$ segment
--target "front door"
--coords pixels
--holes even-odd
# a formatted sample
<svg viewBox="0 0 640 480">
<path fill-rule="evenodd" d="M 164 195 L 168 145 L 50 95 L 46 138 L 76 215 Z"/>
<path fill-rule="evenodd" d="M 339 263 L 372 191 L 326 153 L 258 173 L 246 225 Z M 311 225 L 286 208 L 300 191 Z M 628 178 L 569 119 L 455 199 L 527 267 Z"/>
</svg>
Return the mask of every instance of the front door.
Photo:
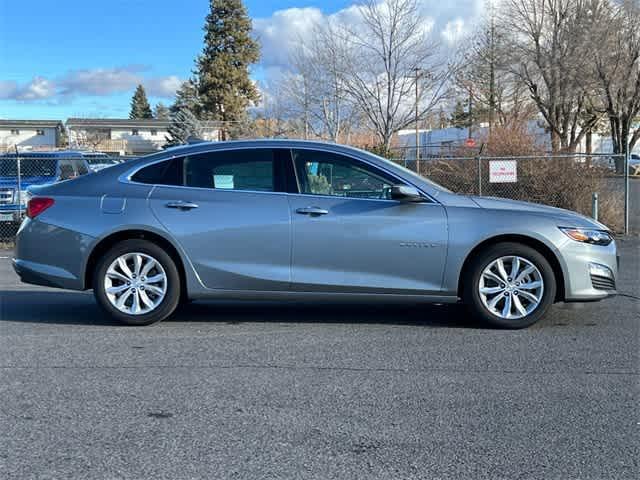
<svg viewBox="0 0 640 480">
<path fill-rule="evenodd" d="M 177 240 L 186 252 L 198 275 L 206 287 L 214 289 L 253 290 L 287 290 L 290 282 L 291 228 L 287 196 L 280 187 L 282 162 L 276 149 L 237 149 L 200 154 L 172 160 L 179 163 L 172 167 L 177 173 L 178 185 L 157 185 L 150 196 L 150 208 L 162 224 Z"/>
<path fill-rule="evenodd" d="M 446 217 L 443 206 L 433 202 L 417 203 L 402 203 L 388 198 L 389 188 L 400 181 L 358 160 L 327 152 L 300 149 L 292 151 L 301 194 L 288 196 L 293 228 L 292 289 L 300 291 L 360 292 L 434 294 L 441 290 L 447 243 Z"/>
</svg>

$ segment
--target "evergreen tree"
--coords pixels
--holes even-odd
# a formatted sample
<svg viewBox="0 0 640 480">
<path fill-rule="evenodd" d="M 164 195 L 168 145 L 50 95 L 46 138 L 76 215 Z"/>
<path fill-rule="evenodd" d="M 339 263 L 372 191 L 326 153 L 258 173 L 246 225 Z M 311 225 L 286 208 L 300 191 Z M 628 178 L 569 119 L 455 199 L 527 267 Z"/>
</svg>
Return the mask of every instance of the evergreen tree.
<svg viewBox="0 0 640 480">
<path fill-rule="evenodd" d="M 196 116 L 200 113 L 201 108 L 196 85 L 194 79 L 189 79 L 183 83 L 177 91 L 175 99 L 173 104 L 170 108 L 170 113 L 174 115 L 178 113 L 182 109 L 186 108 Z"/>
<path fill-rule="evenodd" d="M 129 117 L 131 119 L 148 119 L 153 118 L 153 114 L 144 89 L 143 85 L 138 85 L 134 94 L 131 101 L 131 109 Z"/>
<path fill-rule="evenodd" d="M 201 105 L 200 117 L 204 119 L 232 122 L 242 121 L 250 104 L 255 104 L 259 99 L 259 93 L 249 76 L 249 66 L 259 60 L 259 45 L 251 37 L 252 24 L 242 0 L 210 0 L 210 12 L 206 18 L 204 48 L 196 63 L 196 70 L 198 94 Z"/>
<path fill-rule="evenodd" d="M 463 104 L 461 101 L 457 101 L 454 110 L 451 115 L 450 120 L 450 124 L 455 127 L 461 129 L 469 127 L 470 122 L 469 113 L 465 109 Z"/>
<path fill-rule="evenodd" d="M 156 104 L 154 111 L 154 118 L 160 120 L 168 120 L 170 117 L 170 110 L 161 102 L 160 102 Z"/>
<path fill-rule="evenodd" d="M 167 142 L 164 146 L 165 148 L 180 145 L 186 144 L 189 138 L 200 138 L 202 135 L 202 129 L 199 121 L 189 108 L 185 107 L 181 107 L 177 111 L 171 118 L 172 122 L 168 129 L 169 136 L 166 138 Z"/>
</svg>

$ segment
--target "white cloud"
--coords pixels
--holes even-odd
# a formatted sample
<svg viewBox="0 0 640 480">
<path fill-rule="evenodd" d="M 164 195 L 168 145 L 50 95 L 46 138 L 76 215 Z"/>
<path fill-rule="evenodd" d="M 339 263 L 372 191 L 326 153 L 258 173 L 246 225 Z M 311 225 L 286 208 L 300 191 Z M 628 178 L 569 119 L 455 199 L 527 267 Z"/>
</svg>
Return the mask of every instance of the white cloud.
<svg viewBox="0 0 640 480">
<path fill-rule="evenodd" d="M 339 23 L 347 24 L 356 29 L 361 20 L 358 8 L 355 4 L 331 14 L 325 14 L 320 9 L 312 7 L 304 8 L 291 8 L 274 12 L 270 17 L 254 19 L 253 23 L 256 36 L 262 45 L 262 56 L 260 64 L 266 69 L 273 67 L 287 69 L 289 65 L 289 59 L 300 41 L 310 37 L 316 24 L 327 18 Z M 425 19 L 425 29 L 434 33 L 446 47 L 450 48 L 465 35 L 471 32 L 474 24 L 484 11 L 485 0 L 459 0 L 453 1 L 431 0 L 418 0 Z"/>
<path fill-rule="evenodd" d="M 185 80 L 174 75 L 166 77 L 157 77 L 148 79 L 144 83 L 147 93 L 152 96 L 165 97 L 173 97 L 175 93 Z"/>
<path fill-rule="evenodd" d="M 55 87 L 54 83 L 47 79 L 42 77 L 36 76 L 31 81 L 21 85 L 14 81 L 0 81 L 0 99 L 10 99 L 24 101 L 43 100 L 51 97 L 55 95 Z"/>
<path fill-rule="evenodd" d="M 121 93 L 132 92 L 139 83 L 146 87 L 149 96 L 172 98 L 183 81 L 175 75 L 167 76 L 148 76 L 144 75 L 148 67 L 136 65 L 121 67 L 72 70 L 60 77 L 49 79 L 39 76 L 34 77 L 30 82 L 20 84 L 14 81 L 0 81 L 0 99 L 5 99 L 29 102 L 48 99 L 60 99 L 73 97 L 79 95 L 85 95 L 101 97 Z"/>
<path fill-rule="evenodd" d="M 142 81 L 141 71 L 142 67 L 135 66 L 133 67 L 124 67 L 109 69 L 99 68 L 70 71 L 58 81 L 62 95 L 73 95 L 80 94 L 100 96 L 124 92 L 130 90 Z"/>
<path fill-rule="evenodd" d="M 441 33 L 442 36 L 446 44 L 450 46 L 454 46 L 467 35 L 470 33 L 470 27 L 466 21 L 462 18 L 457 18 L 453 20 L 448 22 L 447 22 Z"/>
<path fill-rule="evenodd" d="M 13 81 L 8 81 L 0 80 L 0 99 L 9 99 L 14 98 L 18 89 L 17 82 Z"/>
<path fill-rule="evenodd" d="M 261 65 L 265 67 L 286 67 L 289 63 L 290 56 L 298 43 L 312 32 L 316 24 L 322 20 L 323 16 L 322 12 L 316 8 L 293 8 L 277 11 L 269 18 L 257 19 L 253 21 L 254 32 L 261 45 Z"/>
</svg>

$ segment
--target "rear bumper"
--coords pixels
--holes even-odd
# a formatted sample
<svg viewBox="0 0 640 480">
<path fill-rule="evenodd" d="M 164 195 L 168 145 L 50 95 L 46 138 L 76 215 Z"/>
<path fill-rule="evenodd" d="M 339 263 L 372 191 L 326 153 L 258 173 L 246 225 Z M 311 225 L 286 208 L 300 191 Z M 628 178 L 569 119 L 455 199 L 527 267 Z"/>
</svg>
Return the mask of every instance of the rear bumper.
<svg viewBox="0 0 640 480">
<path fill-rule="evenodd" d="M 64 228 L 55 226 L 36 220 L 26 219 L 20 227 L 16 236 L 15 258 L 13 262 L 13 267 L 22 282 L 39 285 L 76 290 L 84 290 L 84 260 L 86 252 L 94 238 Z"/>
<path fill-rule="evenodd" d="M 78 289 L 78 279 L 74 275 L 67 271 L 58 267 L 22 260 L 17 258 L 13 260 L 13 267 L 23 283 L 67 289 Z"/>
</svg>

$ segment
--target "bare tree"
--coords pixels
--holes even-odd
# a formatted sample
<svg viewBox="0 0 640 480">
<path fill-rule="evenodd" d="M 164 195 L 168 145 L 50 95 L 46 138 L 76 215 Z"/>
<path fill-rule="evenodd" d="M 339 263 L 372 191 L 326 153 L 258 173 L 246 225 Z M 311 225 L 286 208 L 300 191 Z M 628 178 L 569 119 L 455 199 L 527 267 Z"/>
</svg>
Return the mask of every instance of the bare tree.
<svg viewBox="0 0 640 480">
<path fill-rule="evenodd" d="M 469 116 L 470 122 L 480 121 L 488 123 L 490 134 L 495 124 L 502 126 L 512 123 L 518 124 L 535 114 L 535 108 L 527 92 L 526 86 L 509 70 L 508 55 L 504 33 L 499 29 L 495 7 L 490 4 L 486 15 L 475 31 L 458 47 L 458 54 L 460 67 L 456 72 L 454 79 L 456 90 L 466 97 L 469 105 L 473 105 L 473 110 Z"/>
<path fill-rule="evenodd" d="M 259 137 L 277 138 L 284 137 L 297 137 L 302 136 L 301 129 L 295 104 L 291 97 L 289 88 L 285 88 L 288 76 L 280 79 L 272 79 L 268 82 L 262 82 L 260 86 L 261 94 L 261 104 L 259 109 L 255 112 L 253 124 L 255 134 Z"/>
<path fill-rule="evenodd" d="M 601 115 L 597 104 L 593 102 L 593 80 L 584 74 L 583 64 L 593 53 L 594 44 L 590 37 L 592 22 L 589 0 L 506 0 L 506 6 L 500 27 L 508 37 L 508 50 L 511 54 L 510 60 L 511 70 L 526 86 L 539 111 L 544 118 L 550 131 L 552 150 L 557 151 L 562 150 L 573 151 L 597 122 Z"/>
<path fill-rule="evenodd" d="M 69 146 L 73 148 L 78 148 L 90 150 L 95 150 L 110 139 L 110 131 L 107 129 L 77 128 L 70 131 L 69 138 Z"/>
<path fill-rule="evenodd" d="M 341 77 L 342 67 L 333 42 L 324 42 L 332 26 L 328 23 L 316 25 L 310 38 L 306 40 L 300 39 L 294 52 L 291 57 L 292 72 L 287 75 L 283 83 L 291 98 L 295 112 L 303 124 L 304 137 L 307 138 L 311 135 L 336 142 L 350 131 L 356 114 L 356 110 Z"/>
<path fill-rule="evenodd" d="M 595 32 L 594 39 L 599 48 L 594 49 L 594 61 L 588 63 L 593 67 L 598 83 L 598 92 L 608 117 L 614 154 L 626 153 L 627 141 L 631 151 L 640 138 L 640 127 L 633 129 L 634 120 L 640 115 L 640 6 L 636 0 L 625 0 L 619 4 L 612 4 L 607 0 L 592 0 L 591 8 Z M 624 162 L 620 158 L 616 163 L 617 172 L 624 172 Z"/>
<path fill-rule="evenodd" d="M 368 0 L 357 8 L 361 21 L 348 25 L 344 23 L 329 25 L 324 29 L 320 39 L 334 60 L 341 86 L 371 124 L 383 146 L 388 149 L 393 134 L 415 122 L 416 100 L 413 92 L 418 81 L 418 116 L 421 120 L 436 107 L 447 94 L 451 71 L 441 57 L 437 43 L 431 38 L 429 23 L 420 10 L 416 0 L 387 0 L 381 1 Z"/>
</svg>

